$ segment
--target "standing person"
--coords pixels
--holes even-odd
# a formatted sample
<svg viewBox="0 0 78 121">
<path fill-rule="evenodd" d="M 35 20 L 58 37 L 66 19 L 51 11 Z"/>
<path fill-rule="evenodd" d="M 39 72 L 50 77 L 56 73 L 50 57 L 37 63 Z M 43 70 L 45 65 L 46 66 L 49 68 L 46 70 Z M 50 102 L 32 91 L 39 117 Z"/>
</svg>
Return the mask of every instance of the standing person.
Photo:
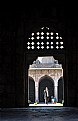
<svg viewBox="0 0 78 121">
<path fill-rule="evenodd" d="M 56 105 L 56 97 L 54 97 L 54 102 Z"/>
<path fill-rule="evenodd" d="M 44 91 L 44 96 L 45 104 L 48 104 L 49 98 L 49 92 L 47 86 Z"/>
<path fill-rule="evenodd" d="M 45 89 L 44 91 L 44 95 L 45 105 L 47 101 L 47 94 Z"/>
<path fill-rule="evenodd" d="M 47 86 L 45 90 L 46 90 L 46 104 L 48 104 L 49 98 L 49 91 Z"/>
</svg>

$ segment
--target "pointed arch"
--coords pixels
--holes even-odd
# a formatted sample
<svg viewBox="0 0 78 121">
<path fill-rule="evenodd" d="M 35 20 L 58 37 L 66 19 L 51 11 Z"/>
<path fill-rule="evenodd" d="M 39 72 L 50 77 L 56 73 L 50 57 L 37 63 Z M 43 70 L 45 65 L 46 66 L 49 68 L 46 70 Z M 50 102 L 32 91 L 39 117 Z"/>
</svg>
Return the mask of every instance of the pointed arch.
<svg viewBox="0 0 78 121">
<path fill-rule="evenodd" d="M 50 99 L 49 101 L 51 101 L 51 96 L 54 96 L 54 80 L 50 77 L 46 75 L 42 77 L 41 77 L 39 81 L 39 102 L 44 102 L 44 95 L 43 94 L 45 87 L 48 87 L 49 91 L 49 95 Z"/>
</svg>

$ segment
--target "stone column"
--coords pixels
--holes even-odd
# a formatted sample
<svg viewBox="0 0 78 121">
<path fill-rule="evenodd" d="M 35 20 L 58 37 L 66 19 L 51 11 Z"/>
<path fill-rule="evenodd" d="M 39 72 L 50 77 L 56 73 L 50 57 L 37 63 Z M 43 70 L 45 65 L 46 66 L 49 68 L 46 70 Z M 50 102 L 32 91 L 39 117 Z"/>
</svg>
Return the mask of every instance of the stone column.
<svg viewBox="0 0 78 121">
<path fill-rule="evenodd" d="M 54 96 L 56 97 L 57 103 L 58 101 L 58 80 L 57 78 L 54 82 Z"/>
<path fill-rule="evenodd" d="M 29 75 L 28 77 L 28 101 L 29 99 Z"/>
<path fill-rule="evenodd" d="M 38 90 L 38 83 L 39 82 L 35 81 L 35 102 L 38 101 L 39 102 Z"/>
</svg>

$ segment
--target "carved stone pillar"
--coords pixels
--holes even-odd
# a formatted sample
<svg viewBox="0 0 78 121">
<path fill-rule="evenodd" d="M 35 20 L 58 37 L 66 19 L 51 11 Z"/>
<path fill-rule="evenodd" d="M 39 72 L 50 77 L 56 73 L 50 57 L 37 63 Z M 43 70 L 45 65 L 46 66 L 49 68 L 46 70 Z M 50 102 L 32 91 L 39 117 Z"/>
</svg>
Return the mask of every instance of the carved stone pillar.
<svg viewBox="0 0 78 121">
<path fill-rule="evenodd" d="M 39 102 L 38 90 L 38 83 L 39 82 L 35 81 L 35 102 L 38 101 Z"/>
<path fill-rule="evenodd" d="M 54 84 L 54 98 L 55 96 L 58 103 L 58 79 L 55 79 Z"/>
</svg>

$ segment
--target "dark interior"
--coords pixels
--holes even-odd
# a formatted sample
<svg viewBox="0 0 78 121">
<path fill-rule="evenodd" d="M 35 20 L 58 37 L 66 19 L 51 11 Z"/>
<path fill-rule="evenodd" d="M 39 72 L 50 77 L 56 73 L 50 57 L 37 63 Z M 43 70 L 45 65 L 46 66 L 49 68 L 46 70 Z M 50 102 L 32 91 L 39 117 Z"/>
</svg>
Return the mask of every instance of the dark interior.
<svg viewBox="0 0 78 121">
<path fill-rule="evenodd" d="M 29 65 L 33 63 L 34 59 L 35 61 L 38 56 L 54 56 L 55 59 L 59 61 L 60 64 L 62 64 L 64 72 L 64 106 L 78 106 L 78 41 L 78 23 L 76 15 L 77 15 L 75 9 L 70 9 L 65 6 L 58 4 L 54 5 L 52 4 L 47 10 L 47 6 L 39 8 L 27 9 L 26 6 L 23 10 L 19 8 L 14 10 L 14 6 L 12 9 L 11 6 L 9 11 L 7 7 L 7 9 L 3 11 L 0 11 L 0 18 L 1 16 L 0 23 L 0 50 L 1 48 L 0 55 L 0 107 L 28 107 L 28 73 Z M 51 50 L 42 49 L 38 50 L 27 50 L 26 45 L 26 44 L 28 40 L 27 38 L 31 35 L 32 32 L 36 32 L 40 30 L 41 26 L 42 28 L 44 26 L 48 26 L 53 32 L 57 32 L 61 35 L 62 35 L 64 43 L 64 49 L 62 50 L 57 49 Z M 42 97 L 40 97 L 40 100 L 42 100 Z M 31 81 L 31 85 L 33 84 Z M 59 99 L 60 101 L 60 97 L 59 95 Z M 32 97 L 33 99 L 34 101 L 34 97 Z M 59 90 L 60 92 L 60 87 Z"/>
</svg>

